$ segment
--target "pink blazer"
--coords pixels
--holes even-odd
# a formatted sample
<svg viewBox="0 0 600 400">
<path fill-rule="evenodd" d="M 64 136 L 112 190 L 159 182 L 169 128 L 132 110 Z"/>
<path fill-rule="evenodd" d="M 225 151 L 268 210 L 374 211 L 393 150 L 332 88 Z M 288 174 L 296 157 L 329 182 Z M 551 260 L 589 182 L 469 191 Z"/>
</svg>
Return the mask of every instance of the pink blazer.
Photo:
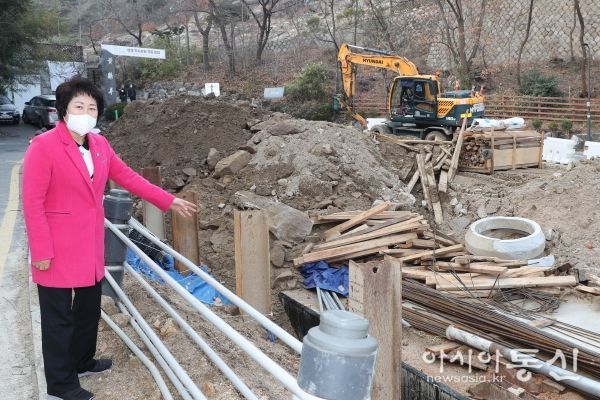
<svg viewBox="0 0 600 400">
<path fill-rule="evenodd" d="M 84 160 L 64 123 L 60 121 L 55 128 L 35 137 L 25 155 L 23 177 L 23 208 L 32 261 L 51 260 L 49 270 L 41 271 L 32 266 L 33 281 L 43 286 L 65 288 L 92 286 L 104 277 L 104 213 L 102 199 L 107 180 L 111 179 L 121 186 L 165 211 L 171 206 L 174 196 L 147 181 L 126 165 L 115 153 L 105 137 L 98 134 L 88 133 L 88 140 L 94 166 L 94 180 L 91 180 Z"/>
</svg>

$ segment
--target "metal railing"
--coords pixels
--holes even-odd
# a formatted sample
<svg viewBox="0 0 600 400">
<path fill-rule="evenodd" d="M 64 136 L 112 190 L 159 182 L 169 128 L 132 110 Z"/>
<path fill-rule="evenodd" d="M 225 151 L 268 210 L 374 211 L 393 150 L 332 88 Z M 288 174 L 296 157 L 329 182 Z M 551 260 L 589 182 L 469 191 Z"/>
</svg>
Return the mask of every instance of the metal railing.
<svg viewBox="0 0 600 400">
<path fill-rule="evenodd" d="M 119 229 L 123 225 L 115 225 L 105 218 L 105 226 L 143 261 L 149 268 L 182 297 L 207 321 L 211 323 L 298 399 L 307 400 L 319 400 L 319 398 L 309 394 L 300 388 L 295 377 L 273 360 L 183 287 L 146 254 Z M 155 357 L 171 381 L 184 399 L 202 400 L 206 397 L 182 368 L 113 278 L 107 268 L 106 279 L 121 302 L 120 307 L 122 311 L 133 316 L 131 323 L 150 351 Z M 154 244 L 189 268 L 191 272 L 203 279 L 226 298 L 298 353 L 302 352 L 302 343 L 251 306 L 189 260 L 161 241 L 136 220 L 132 218 L 128 223 L 129 227 L 140 233 Z M 125 263 L 124 271 L 133 277 L 175 321 L 232 383 L 246 399 L 258 399 L 252 391 L 177 312 L 131 266 Z"/>
</svg>

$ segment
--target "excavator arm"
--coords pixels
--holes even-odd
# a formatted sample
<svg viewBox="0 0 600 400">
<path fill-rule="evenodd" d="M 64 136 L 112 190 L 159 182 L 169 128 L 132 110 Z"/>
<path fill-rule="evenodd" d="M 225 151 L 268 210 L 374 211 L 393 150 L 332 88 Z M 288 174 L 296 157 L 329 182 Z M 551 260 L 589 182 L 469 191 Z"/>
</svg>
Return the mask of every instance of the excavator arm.
<svg viewBox="0 0 600 400">
<path fill-rule="evenodd" d="M 362 116 L 355 112 L 352 106 L 352 100 L 355 94 L 356 78 L 356 66 L 364 65 L 389 70 L 399 75 L 419 75 L 418 70 L 414 63 L 407 59 L 384 51 L 349 45 L 345 43 L 341 45 L 338 54 L 338 60 L 340 64 L 344 95 L 342 102 L 351 114 L 353 118 L 359 122 L 363 128 L 366 127 L 366 121 Z M 353 53 L 352 49 L 368 52 L 373 54 L 363 54 Z"/>
</svg>

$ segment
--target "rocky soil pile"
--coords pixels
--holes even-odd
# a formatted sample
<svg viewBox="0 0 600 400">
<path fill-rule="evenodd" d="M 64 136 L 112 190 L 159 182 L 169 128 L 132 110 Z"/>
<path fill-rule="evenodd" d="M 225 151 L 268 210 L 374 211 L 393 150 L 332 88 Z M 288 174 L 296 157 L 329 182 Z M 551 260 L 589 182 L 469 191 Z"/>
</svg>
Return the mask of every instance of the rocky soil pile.
<svg viewBox="0 0 600 400">
<path fill-rule="evenodd" d="M 546 234 L 547 242 L 546 251 L 557 256 L 559 263 L 568 262 L 576 266 L 579 270 L 600 273 L 600 226 L 597 221 L 600 215 L 600 160 L 591 160 L 567 166 L 545 164 L 544 169 L 532 169 L 498 172 L 489 177 L 470 173 L 460 173 L 453 182 L 447 213 L 448 229 L 452 230 L 457 238 L 462 238 L 466 229 L 471 222 L 487 216 L 517 216 L 531 219 L 539 223 Z"/>
<path fill-rule="evenodd" d="M 209 100 L 198 97 L 181 96 L 162 101 L 135 102 L 128 106 L 124 116 L 110 127 L 107 136 L 115 150 L 133 168 L 160 165 L 165 188 L 173 192 L 194 191 L 202 208 L 199 214 L 201 260 L 208 265 L 212 272 L 231 288 L 235 287 L 233 232 L 233 213 L 234 209 L 257 208 L 266 209 L 270 216 L 274 295 L 281 289 L 295 287 L 298 283 L 298 276 L 290 268 L 292 259 L 300 255 L 308 242 L 320 240 L 312 232 L 311 214 L 368 208 L 378 199 L 390 200 L 403 209 L 411 208 L 415 202 L 414 196 L 404 193 L 401 177 L 405 178 L 414 163 L 402 149 L 374 142 L 369 136 L 353 128 L 326 122 L 317 122 L 293 119 L 282 113 L 271 113 L 248 106 L 214 99 Z M 288 318 L 276 316 L 277 322 L 284 323 Z M 283 311 L 276 306 L 275 314 Z"/>
</svg>

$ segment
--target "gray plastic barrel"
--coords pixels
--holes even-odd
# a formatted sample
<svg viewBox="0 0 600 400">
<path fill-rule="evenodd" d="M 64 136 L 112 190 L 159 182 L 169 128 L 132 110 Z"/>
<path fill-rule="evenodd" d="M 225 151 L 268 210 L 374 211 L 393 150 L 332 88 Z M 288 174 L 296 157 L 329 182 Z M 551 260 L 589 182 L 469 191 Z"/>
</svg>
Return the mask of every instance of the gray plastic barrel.
<svg viewBox="0 0 600 400">
<path fill-rule="evenodd" d="M 114 224 L 126 225 L 132 214 L 133 202 L 127 191 L 120 189 L 112 189 L 109 194 L 104 199 L 103 204 L 105 217 Z M 105 227 L 105 240 L 104 238 L 105 249 L 104 253 L 106 266 L 122 266 L 126 258 L 127 246 L 111 231 Z M 111 274 L 118 284 L 121 285 L 123 278 L 123 270 L 117 271 L 112 270 Z M 104 281 L 103 286 L 103 293 L 116 299 L 116 295 L 108 284 Z M 126 235 L 128 234 L 128 227 L 120 227 L 119 230 Z"/>
<path fill-rule="evenodd" d="M 330 310 L 322 313 L 319 326 L 311 328 L 304 338 L 299 371 L 297 380 L 300 387 L 309 394 L 329 400 L 361 400 L 370 399 L 372 382 L 377 348 L 376 340 L 367 334 L 369 321 L 351 312 L 339 310 Z"/>
</svg>

